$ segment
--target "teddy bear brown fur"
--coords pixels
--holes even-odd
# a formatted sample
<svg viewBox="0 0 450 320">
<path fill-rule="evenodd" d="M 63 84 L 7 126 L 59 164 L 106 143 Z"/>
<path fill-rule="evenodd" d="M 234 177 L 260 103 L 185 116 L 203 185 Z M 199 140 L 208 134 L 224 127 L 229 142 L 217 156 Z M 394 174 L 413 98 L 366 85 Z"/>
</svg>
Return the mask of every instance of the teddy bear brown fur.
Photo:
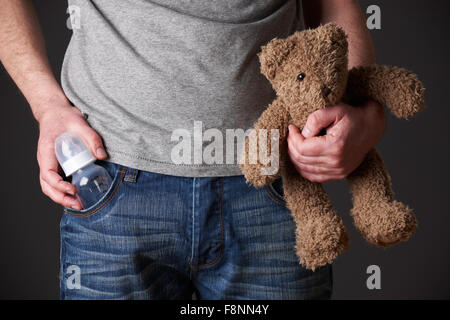
<svg viewBox="0 0 450 320">
<path fill-rule="evenodd" d="M 396 117 L 408 119 L 424 109 L 424 87 L 415 74 L 404 69 L 379 65 L 363 66 L 348 70 L 348 47 L 346 35 L 340 27 L 334 24 L 327 24 L 314 29 L 299 31 L 285 39 L 274 39 L 264 46 L 258 56 L 260 61 L 262 74 L 269 80 L 277 95 L 276 99 L 272 102 L 254 125 L 257 148 L 250 148 L 250 138 L 246 139 L 241 161 L 241 169 L 247 181 L 257 188 L 271 183 L 281 175 L 283 180 L 284 196 L 288 207 L 296 224 L 296 251 L 302 265 L 312 270 L 330 263 L 348 248 L 349 237 L 342 221 L 333 208 L 332 204 L 321 184 L 308 181 L 300 175 L 290 161 L 287 151 L 288 124 L 292 124 L 302 130 L 309 115 L 317 110 L 342 101 L 356 106 L 365 99 L 372 99 L 388 107 Z M 353 207 L 351 211 L 355 226 L 363 237 L 371 244 L 385 247 L 409 239 L 417 226 L 417 221 L 410 208 L 394 199 L 390 178 L 382 159 L 374 148 L 369 152 L 361 165 L 347 177 L 352 195 Z M 280 170 L 273 174 L 266 174 L 263 169 L 269 165 L 259 161 L 262 150 L 271 150 L 271 137 L 261 141 L 258 131 L 270 133 L 272 128 L 278 131 L 279 147 L 278 159 Z M 263 142 L 266 149 L 260 148 Z"/>
</svg>

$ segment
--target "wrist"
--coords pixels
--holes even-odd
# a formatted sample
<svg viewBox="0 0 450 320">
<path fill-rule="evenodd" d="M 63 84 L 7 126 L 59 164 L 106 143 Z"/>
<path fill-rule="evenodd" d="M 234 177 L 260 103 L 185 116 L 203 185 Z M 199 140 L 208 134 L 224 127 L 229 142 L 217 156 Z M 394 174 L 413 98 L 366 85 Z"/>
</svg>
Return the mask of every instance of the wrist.
<svg viewBox="0 0 450 320">
<path fill-rule="evenodd" d="M 34 118 L 39 122 L 43 114 L 48 111 L 63 106 L 71 106 L 61 87 L 53 76 L 47 72 L 30 72 L 25 79 L 18 79 L 18 85 L 30 106 Z"/>
<path fill-rule="evenodd" d="M 60 98 L 55 96 L 56 97 L 51 97 L 45 100 L 46 101 L 41 101 L 37 104 L 36 104 L 31 108 L 32 110 L 33 115 L 37 122 L 41 122 L 42 118 L 47 114 L 57 112 L 62 108 L 70 106 L 70 105 L 67 100 L 68 99 L 64 100 Z"/>
<path fill-rule="evenodd" d="M 44 114 L 57 111 L 64 107 L 72 106 L 60 88 L 55 88 L 51 89 L 42 88 L 40 92 L 32 97 L 29 98 L 28 101 L 34 117 L 38 122 L 40 122 Z"/>
<path fill-rule="evenodd" d="M 363 110 L 364 110 L 366 122 L 369 128 L 373 128 L 373 132 L 376 133 L 376 139 L 377 143 L 381 139 L 385 132 L 386 128 L 386 116 L 384 108 L 381 104 L 373 100 L 367 100 L 362 106 Z"/>
<path fill-rule="evenodd" d="M 48 114 L 57 112 L 66 107 L 72 107 L 67 99 L 67 98 L 57 95 L 54 96 L 50 96 L 44 99 L 37 101 L 32 105 L 30 104 L 32 111 L 34 117 L 39 124 L 43 117 Z"/>
</svg>

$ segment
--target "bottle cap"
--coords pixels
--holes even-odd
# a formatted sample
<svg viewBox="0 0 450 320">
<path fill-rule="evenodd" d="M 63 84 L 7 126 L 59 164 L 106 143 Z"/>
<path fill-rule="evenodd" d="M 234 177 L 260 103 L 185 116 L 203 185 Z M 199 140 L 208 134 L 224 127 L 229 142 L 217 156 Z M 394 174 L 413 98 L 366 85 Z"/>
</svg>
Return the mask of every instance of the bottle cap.
<svg viewBox="0 0 450 320">
<path fill-rule="evenodd" d="M 63 170 L 66 176 L 69 176 L 78 170 L 95 161 L 96 159 L 91 153 L 89 149 L 84 142 L 79 136 L 74 133 L 70 132 L 65 132 L 57 137 L 55 141 L 55 152 L 57 159 Z"/>
</svg>

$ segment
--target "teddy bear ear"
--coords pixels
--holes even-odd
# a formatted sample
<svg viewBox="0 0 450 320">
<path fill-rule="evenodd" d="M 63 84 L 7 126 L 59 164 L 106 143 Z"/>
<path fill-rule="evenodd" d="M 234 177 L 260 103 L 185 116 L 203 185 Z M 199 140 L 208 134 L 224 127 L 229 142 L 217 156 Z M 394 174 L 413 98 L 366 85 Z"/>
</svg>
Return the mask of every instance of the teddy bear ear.
<svg viewBox="0 0 450 320">
<path fill-rule="evenodd" d="M 292 50 L 295 45 L 294 41 L 289 38 L 285 39 L 281 39 L 275 38 L 270 41 L 267 45 L 263 46 L 261 51 L 258 55 L 261 66 L 261 73 L 265 75 L 267 79 L 272 80 L 275 78 L 276 72 L 282 63 L 287 57 Z"/>
<path fill-rule="evenodd" d="M 343 29 L 338 25 L 334 23 L 328 23 L 326 24 L 321 26 L 316 29 L 317 34 L 318 32 L 319 38 L 325 38 L 331 40 L 331 44 L 334 46 L 338 46 L 342 48 L 347 48 L 348 44 L 347 43 L 347 36 Z"/>
</svg>

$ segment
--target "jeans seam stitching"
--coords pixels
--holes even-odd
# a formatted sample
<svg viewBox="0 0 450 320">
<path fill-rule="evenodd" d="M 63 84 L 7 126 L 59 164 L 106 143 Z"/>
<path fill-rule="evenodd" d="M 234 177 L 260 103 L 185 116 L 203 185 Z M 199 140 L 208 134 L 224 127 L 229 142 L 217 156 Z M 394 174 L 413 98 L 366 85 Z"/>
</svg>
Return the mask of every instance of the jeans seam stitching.
<svg viewBox="0 0 450 320">
<path fill-rule="evenodd" d="M 196 179 L 194 176 L 192 186 L 192 230 L 191 238 L 192 236 L 191 247 L 191 256 L 189 264 L 191 268 L 190 277 L 191 280 L 192 278 L 192 270 L 194 267 L 193 262 L 194 256 L 195 236 L 195 185 Z"/>
<path fill-rule="evenodd" d="M 67 210 L 64 210 L 66 214 L 67 214 L 74 217 L 81 218 L 85 218 L 90 217 L 96 214 L 108 204 L 111 202 L 117 192 L 119 188 L 122 183 L 123 178 L 125 174 L 125 170 L 122 169 L 117 171 L 119 174 L 118 181 L 111 193 L 100 206 L 93 210 L 93 211 L 82 214 L 76 213 L 71 212 Z"/>
<path fill-rule="evenodd" d="M 223 207 L 223 177 L 221 177 L 220 190 L 220 215 L 221 243 L 220 250 L 216 258 L 212 261 L 206 264 L 204 264 L 196 266 L 191 266 L 192 268 L 197 269 L 201 269 L 212 266 L 218 263 L 221 259 L 223 255 L 224 247 L 224 238 Z"/>
</svg>

